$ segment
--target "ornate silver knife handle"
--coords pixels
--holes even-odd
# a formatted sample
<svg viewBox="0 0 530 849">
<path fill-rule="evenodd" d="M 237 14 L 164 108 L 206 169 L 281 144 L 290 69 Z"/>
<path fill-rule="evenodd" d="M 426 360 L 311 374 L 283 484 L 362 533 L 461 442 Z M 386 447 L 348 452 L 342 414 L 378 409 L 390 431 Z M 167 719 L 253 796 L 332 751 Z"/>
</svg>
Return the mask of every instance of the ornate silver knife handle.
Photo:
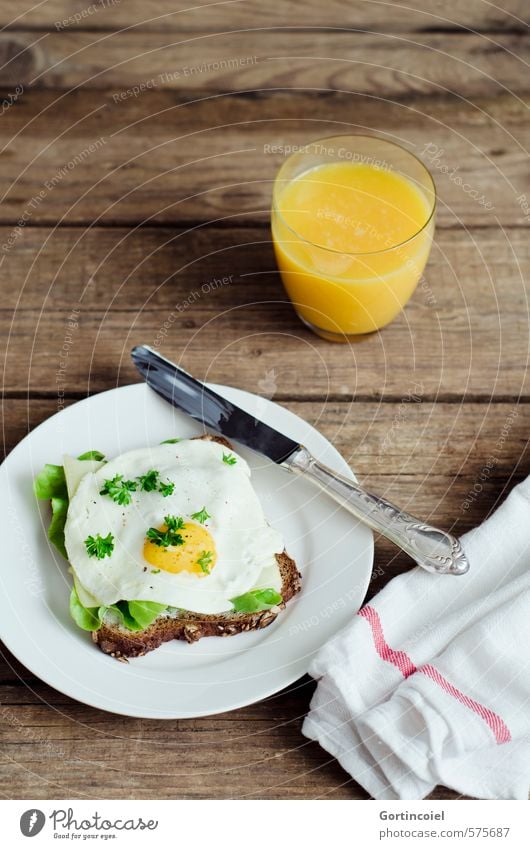
<svg viewBox="0 0 530 849">
<path fill-rule="evenodd" d="M 352 481 L 336 473 L 316 460 L 305 447 L 301 446 L 281 464 L 290 471 L 296 473 L 312 481 L 365 524 L 392 541 L 414 559 L 418 565 L 430 572 L 459 575 L 465 574 L 469 568 L 469 563 L 458 539 L 448 533 L 424 523 L 413 516 L 401 510 L 383 498 L 368 492 Z"/>
</svg>

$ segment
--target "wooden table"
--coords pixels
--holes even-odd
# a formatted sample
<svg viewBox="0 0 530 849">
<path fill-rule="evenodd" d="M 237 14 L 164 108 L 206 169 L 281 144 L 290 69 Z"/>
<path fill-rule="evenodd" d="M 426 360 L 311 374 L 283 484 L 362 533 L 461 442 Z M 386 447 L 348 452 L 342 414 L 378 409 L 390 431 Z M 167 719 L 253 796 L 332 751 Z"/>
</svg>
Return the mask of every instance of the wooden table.
<svg viewBox="0 0 530 849">
<path fill-rule="evenodd" d="M 133 343 L 153 343 L 199 376 L 270 396 L 317 426 L 351 462 L 362 482 L 426 519 L 460 534 L 483 519 L 528 470 L 528 299 L 530 187 L 524 143 L 528 141 L 528 4 L 523 0 L 503 0 L 501 9 L 482 0 L 426 0 L 389 4 L 374 0 L 235 0 L 202 7 L 178 0 L 49 0 L 39 3 L 0 1 L 1 112 L 0 319 L 4 350 L 4 448 L 7 453 L 26 433 L 66 403 L 138 379 L 128 356 Z M 307 678 L 267 701 L 217 717 L 169 722 L 125 719 L 85 707 L 36 680 L 5 651 L 1 667 L 1 793 L 8 798 L 366 798 L 366 794 L 326 753 L 299 733 L 314 686 Z M 430 165 L 439 187 L 437 238 L 424 280 L 402 316 L 381 333 L 351 347 L 331 345 L 306 332 L 287 303 L 275 267 L 268 226 L 271 181 L 284 155 L 273 150 L 330 134 L 376 131 L 407 146 Z M 390 545 L 378 539 L 372 593 L 411 563 Z M 439 787 L 437 798 L 455 797 Z"/>
</svg>

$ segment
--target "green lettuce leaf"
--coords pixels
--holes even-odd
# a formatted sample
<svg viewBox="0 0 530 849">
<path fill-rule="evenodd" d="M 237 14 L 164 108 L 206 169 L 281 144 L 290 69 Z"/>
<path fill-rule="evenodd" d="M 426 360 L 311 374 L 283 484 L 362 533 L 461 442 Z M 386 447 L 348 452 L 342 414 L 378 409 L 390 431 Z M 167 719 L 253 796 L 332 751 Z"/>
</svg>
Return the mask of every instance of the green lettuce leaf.
<svg viewBox="0 0 530 849">
<path fill-rule="evenodd" d="M 63 557 L 67 558 L 64 539 L 64 529 L 68 507 L 68 497 L 63 466 L 46 464 L 34 481 L 34 491 L 36 498 L 50 500 L 52 511 L 52 518 L 48 530 L 48 538 L 56 547 Z"/>
<path fill-rule="evenodd" d="M 106 456 L 97 450 L 90 450 L 78 456 L 77 459 L 83 461 L 87 460 L 100 461 L 104 461 Z"/>
<path fill-rule="evenodd" d="M 46 464 L 42 470 L 37 476 L 34 482 L 34 492 L 37 498 L 47 500 L 54 498 L 68 498 L 65 478 L 63 466 L 50 464 Z"/>
<path fill-rule="evenodd" d="M 266 610 L 282 602 L 282 596 L 272 588 L 267 588 L 263 589 L 258 589 L 250 591 L 238 597 L 231 599 L 231 601 L 234 606 L 235 611 L 245 613 L 251 613 Z"/>
<path fill-rule="evenodd" d="M 126 601 L 120 601 L 105 609 L 111 611 L 118 615 L 122 623 L 128 630 L 135 631 L 139 631 L 143 629 L 130 614 L 128 602 Z"/>
<path fill-rule="evenodd" d="M 85 608 L 80 601 L 75 586 L 73 586 L 70 597 L 70 603 L 69 607 L 71 616 L 78 626 L 84 630 L 95 631 L 99 629 L 104 613 L 104 608 Z"/>
<path fill-rule="evenodd" d="M 147 628 L 155 620 L 158 615 L 167 609 L 167 605 L 146 601 L 129 601 L 128 604 L 129 612 L 133 620 L 139 625 L 141 629 Z"/>
<path fill-rule="evenodd" d="M 64 531 L 69 503 L 68 498 L 51 497 L 52 518 L 47 532 L 48 538 L 66 560 L 68 557 L 65 546 L 65 536 Z"/>
<path fill-rule="evenodd" d="M 135 631 L 141 631 L 148 627 L 157 617 L 161 613 L 168 609 L 166 605 L 153 602 L 141 601 L 123 601 L 123 600 L 105 608 L 100 608 L 101 620 L 107 610 L 108 610 L 118 615 L 122 623 L 128 630 Z"/>
<path fill-rule="evenodd" d="M 100 628 L 106 613 L 110 611 L 117 615 L 124 626 L 131 631 L 141 631 L 148 627 L 156 618 L 159 614 L 167 610 L 167 605 L 143 601 L 120 601 L 112 605 L 88 608 L 84 607 L 81 602 L 74 585 L 71 592 L 70 601 L 70 612 L 73 619 L 81 629 L 91 631 L 96 631 Z"/>
</svg>

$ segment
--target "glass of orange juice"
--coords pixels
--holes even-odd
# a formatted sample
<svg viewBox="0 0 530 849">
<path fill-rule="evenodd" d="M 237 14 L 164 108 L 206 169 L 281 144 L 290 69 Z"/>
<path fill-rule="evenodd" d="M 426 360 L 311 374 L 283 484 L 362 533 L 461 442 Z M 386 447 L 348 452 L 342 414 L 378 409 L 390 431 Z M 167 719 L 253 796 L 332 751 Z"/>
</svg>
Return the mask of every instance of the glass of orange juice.
<svg viewBox="0 0 530 849">
<path fill-rule="evenodd" d="M 432 176 L 420 160 L 399 145 L 374 136 L 348 135 L 327 138 L 304 145 L 289 156 L 280 169 L 274 182 L 272 212 L 272 237 L 277 261 L 285 288 L 301 320 L 317 334 L 330 341 L 342 341 L 378 330 L 393 320 L 410 298 L 420 279 L 429 255 L 434 231 L 436 193 Z"/>
</svg>

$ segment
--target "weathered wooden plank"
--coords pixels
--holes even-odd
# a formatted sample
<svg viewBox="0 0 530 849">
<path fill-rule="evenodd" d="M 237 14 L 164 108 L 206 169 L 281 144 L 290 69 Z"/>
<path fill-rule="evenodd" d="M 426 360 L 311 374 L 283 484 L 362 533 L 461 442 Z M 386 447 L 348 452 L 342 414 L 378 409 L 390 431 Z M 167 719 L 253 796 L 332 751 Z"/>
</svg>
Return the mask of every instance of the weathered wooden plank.
<svg viewBox="0 0 530 849">
<path fill-rule="evenodd" d="M 528 372 L 529 332 L 526 280 L 529 274 L 530 250 L 525 231 L 439 231 L 425 277 L 403 314 L 383 331 L 348 348 L 321 341 L 302 326 L 287 301 L 277 273 L 268 231 L 250 228 L 220 230 L 207 228 L 185 233 L 161 229 L 79 231 L 62 228 L 54 233 L 28 227 L 4 260 L 3 271 L 10 283 L 1 294 L 0 329 L 6 356 L 5 389 L 13 394 L 27 391 L 57 394 L 58 384 L 67 392 L 94 392 L 138 379 L 128 353 L 133 344 L 146 343 L 157 346 L 198 376 L 281 397 L 400 398 L 417 384 L 426 398 L 513 398 L 529 394 Z M 62 346 L 69 352 L 63 376 L 57 377 Z"/>
<path fill-rule="evenodd" d="M 16 704 L 3 706 L 0 736 L 5 759 L 0 764 L 0 788 L 10 798 L 114 798 L 253 798 L 314 798 L 323 792 L 335 798 L 367 798 L 365 794 L 322 749 L 301 737 L 300 726 L 313 688 L 313 684 L 305 683 L 249 708 L 205 720 L 158 722 L 117 718 L 41 691 L 43 698 L 53 698 L 52 707 L 38 703 L 31 706 Z M 214 767 L 211 754 L 214 745 L 216 754 Z"/>
<path fill-rule="evenodd" d="M 37 133 L 44 140 L 60 135 L 86 141 L 102 134 L 111 135 L 134 124 L 135 132 L 173 138 L 177 129 L 188 132 L 211 130 L 219 125 L 228 128 L 233 125 L 248 123 L 250 133 L 254 124 L 280 121 L 280 129 L 292 122 L 311 119 L 347 124 L 352 120 L 360 129 L 388 131 L 390 140 L 405 141 L 398 133 L 399 128 L 408 131 L 423 125 L 424 129 L 451 127 L 462 134 L 471 126 L 490 130 L 496 125 L 507 127 L 515 136 L 526 128 L 530 97 L 514 97 L 508 93 L 494 98 L 479 97 L 467 102 L 463 97 L 443 96 L 431 99 L 427 109 L 424 98 L 416 94 L 402 100 L 389 100 L 383 103 L 375 96 L 355 96 L 350 92 L 318 91 L 314 92 L 279 90 L 257 94 L 235 93 L 177 98 L 174 92 L 157 87 L 115 103 L 109 91 L 86 89 L 65 92 L 42 89 L 26 89 L 11 107 L 5 108 L 0 125 L 3 140 L 17 133 Z M 110 109 L 90 122 L 88 117 L 103 103 L 120 108 Z"/>
<path fill-rule="evenodd" d="M 530 133 L 523 105 L 504 97 L 501 108 L 495 99 L 472 105 L 430 101 L 428 112 L 417 102 L 385 106 L 380 100 L 343 95 L 320 97 L 269 94 L 263 98 L 221 97 L 191 103 L 176 101 L 169 93 L 151 92 L 114 104 L 110 93 L 86 92 L 62 96 L 43 92 L 28 92 L 3 114 L 0 126 L 0 222 L 37 224 L 61 222 L 80 223 L 87 222 L 120 223 L 230 220 L 237 215 L 242 222 L 268 219 L 274 175 L 290 150 L 308 140 L 335 134 L 375 132 L 407 146 L 424 160 L 435 176 L 439 193 L 438 226 L 479 225 L 519 225 L 526 222 L 521 196 L 530 197 L 530 180 L 525 149 Z"/>
<path fill-rule="evenodd" d="M 260 91 L 279 88 L 295 89 L 342 90 L 391 98 L 413 95 L 456 94 L 467 97 L 529 92 L 528 75 L 524 73 L 530 48 L 523 34 L 501 34 L 494 37 L 471 34 L 373 34 L 340 30 L 245 28 L 241 31 L 212 33 L 138 32 L 129 30 L 97 36 L 91 32 L 65 30 L 49 32 L 38 38 L 32 33 L 12 31 L 0 38 L 1 86 L 23 85 L 67 90 L 79 86 L 120 91 L 138 85 L 168 88 L 180 92 Z"/>
<path fill-rule="evenodd" d="M 125 3 L 118 0 L 95 0 L 91 3 L 80 0 L 49 0 L 44 4 L 36 4 L 31 0 L 18 1 L 15 11 L 9 0 L 0 1 L 0 27 L 41 30 L 89 29 L 97 32 L 132 27 L 139 31 L 190 32 L 201 31 L 216 32 L 242 28 L 283 27 L 300 27 L 301 22 L 307 27 L 346 27 L 378 31 L 420 31 L 440 28 L 447 31 L 466 28 L 476 31 L 522 30 L 529 21 L 528 7 L 524 0 L 504 0 L 502 7 L 484 4 L 483 0 L 470 0 L 464 5 L 458 0 L 427 0 L 388 4 L 358 0 L 330 0 L 324 5 L 318 0 L 292 0 L 288 3 L 272 0 L 266 6 L 258 0 L 217 2 L 193 5 L 187 0 L 129 0 Z"/>
<path fill-rule="evenodd" d="M 257 296 L 261 287 L 264 298 L 280 290 L 266 281 L 274 275 L 276 268 L 268 225 L 231 226 L 226 221 L 226 226 L 204 225 L 185 227 L 100 228 L 96 227 L 26 227 L 4 255 L 1 268 L 10 286 L 0 287 L 0 309 L 64 311 L 81 299 L 83 309 L 100 313 L 112 309 L 135 312 L 147 309 L 162 313 L 180 306 L 182 315 L 189 319 L 200 314 L 210 317 L 217 308 L 231 309 L 242 303 L 242 289 L 248 290 L 247 303 Z M 525 294 L 524 282 L 529 273 L 530 249 L 525 229 L 471 229 L 437 230 L 426 276 L 431 292 L 420 286 L 424 304 L 457 311 L 461 308 L 467 313 L 470 301 L 476 301 L 484 311 L 495 304 L 495 312 L 500 311 L 494 297 L 502 295 L 504 309 L 510 310 L 511 301 L 519 307 Z M 0 226 L 0 247 L 7 242 L 13 230 Z"/>
<path fill-rule="evenodd" d="M 198 720 L 159 723 L 118 719 L 87 709 L 60 705 L 62 716 L 56 729 L 48 707 L 16 708 L 17 728 L 10 730 L 11 742 L 4 742 L 5 760 L 0 766 L 0 784 L 10 798 L 124 798 L 200 799 L 211 798 L 276 798 L 297 799 L 320 798 L 347 799 L 369 797 L 325 752 L 300 734 L 301 719 L 306 711 L 312 684 L 283 693 L 251 709 L 234 712 L 230 720 L 212 716 L 205 721 Z M 455 798 L 441 787 L 435 796 L 439 798 Z M 98 772 L 102 770 L 106 776 L 103 783 Z M 215 746 L 215 763 L 210 754 Z M 60 759 L 61 771 L 56 770 Z"/>
</svg>

